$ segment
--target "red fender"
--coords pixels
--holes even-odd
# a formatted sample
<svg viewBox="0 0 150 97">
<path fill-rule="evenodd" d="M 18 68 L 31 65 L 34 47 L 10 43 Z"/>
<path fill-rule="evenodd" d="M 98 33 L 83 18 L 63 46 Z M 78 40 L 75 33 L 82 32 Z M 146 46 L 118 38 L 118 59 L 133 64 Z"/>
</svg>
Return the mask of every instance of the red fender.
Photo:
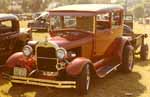
<svg viewBox="0 0 150 97">
<path fill-rule="evenodd" d="M 68 66 L 67 64 L 66 70 L 67 74 L 72 75 L 70 76 L 75 76 L 79 75 L 82 71 L 82 70 L 87 63 L 91 63 L 92 62 L 88 59 L 83 57 L 78 57 L 80 58 L 75 58 Z"/>
<path fill-rule="evenodd" d="M 117 61 L 121 63 L 122 62 L 122 58 L 123 50 L 125 45 L 130 44 L 130 38 L 128 37 L 123 37 L 125 36 L 118 38 L 113 42 L 105 53 L 105 55 L 104 53 L 105 57 L 116 57 L 116 59 L 119 60 Z"/>
<path fill-rule="evenodd" d="M 120 58 L 122 64 L 123 55 L 122 57 L 123 54 L 124 48 L 126 45 L 131 45 L 130 41 L 133 40 L 129 37 L 124 36 L 120 38 L 121 43 L 120 47 L 119 52 L 118 51 Z"/>
<path fill-rule="evenodd" d="M 9 57 L 7 61 L 6 62 L 5 66 L 7 67 L 5 68 L 12 68 L 16 66 L 22 67 L 27 69 L 29 72 L 32 71 L 35 66 L 34 67 L 35 63 L 35 58 L 33 57 L 28 58 L 24 56 L 22 52 L 19 52 L 15 53 Z"/>
</svg>

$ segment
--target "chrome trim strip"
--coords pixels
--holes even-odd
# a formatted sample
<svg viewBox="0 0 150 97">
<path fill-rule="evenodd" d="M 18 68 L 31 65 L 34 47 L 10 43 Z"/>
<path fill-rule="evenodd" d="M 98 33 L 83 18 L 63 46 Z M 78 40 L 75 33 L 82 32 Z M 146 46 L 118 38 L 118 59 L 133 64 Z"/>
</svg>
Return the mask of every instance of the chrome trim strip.
<svg viewBox="0 0 150 97">
<path fill-rule="evenodd" d="M 10 74 L 8 80 L 9 78 L 11 82 L 16 83 L 26 84 L 33 85 L 44 86 L 48 87 L 63 88 L 76 88 L 76 81 L 60 81 L 50 80 L 42 79 L 34 78 L 24 77 L 10 76 Z"/>
</svg>

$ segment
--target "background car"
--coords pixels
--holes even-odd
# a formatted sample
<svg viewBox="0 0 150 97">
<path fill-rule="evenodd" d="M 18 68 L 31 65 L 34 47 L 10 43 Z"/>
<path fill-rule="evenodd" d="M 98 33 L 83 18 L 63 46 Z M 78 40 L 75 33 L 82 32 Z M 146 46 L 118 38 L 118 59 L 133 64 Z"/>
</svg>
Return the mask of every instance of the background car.
<svg viewBox="0 0 150 97">
<path fill-rule="evenodd" d="M 48 29 L 49 23 L 47 19 L 47 17 L 49 13 L 48 12 L 45 12 L 41 13 L 42 14 L 38 17 L 37 17 L 33 20 L 29 21 L 28 26 L 28 28 L 31 28 L 33 32 L 34 31 L 47 31 Z"/>
<path fill-rule="evenodd" d="M 0 14 L 0 65 L 3 65 L 8 57 L 13 53 L 19 51 L 21 51 L 22 47 L 28 42 L 26 41 L 32 40 L 32 34 L 30 30 L 31 29 L 20 29 L 19 25 L 19 21 L 17 17 L 17 16 L 10 14 Z"/>
</svg>

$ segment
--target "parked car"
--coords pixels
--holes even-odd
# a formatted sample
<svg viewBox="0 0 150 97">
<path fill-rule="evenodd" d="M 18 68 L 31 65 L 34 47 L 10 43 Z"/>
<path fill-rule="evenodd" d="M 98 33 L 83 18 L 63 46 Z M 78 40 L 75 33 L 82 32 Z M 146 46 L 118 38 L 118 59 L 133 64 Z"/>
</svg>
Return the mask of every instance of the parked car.
<svg viewBox="0 0 150 97">
<path fill-rule="evenodd" d="M 70 5 L 56 8 L 49 10 L 50 28 L 50 34 L 51 38 L 46 38 L 45 41 L 29 41 L 28 45 L 24 46 L 22 52 L 18 52 L 9 57 L 6 63 L 6 69 L 9 69 L 5 73 L 5 78 L 8 78 L 12 83 L 16 83 L 42 86 L 60 88 L 75 88 L 79 94 L 86 94 L 89 89 L 92 77 L 96 76 L 100 78 L 103 78 L 114 70 L 119 69 L 117 70 L 124 73 L 128 73 L 132 72 L 133 67 L 134 63 L 134 49 L 131 42 L 130 37 L 126 36 L 123 36 L 123 15 L 124 11 L 123 7 L 118 5 L 104 4 L 79 4 L 77 5 Z M 71 20 L 71 26 L 67 21 Z"/>
<path fill-rule="evenodd" d="M 134 19 L 132 14 L 128 14 L 124 16 L 124 21 L 126 25 L 128 25 L 132 30 L 133 28 L 133 21 Z"/>
<path fill-rule="evenodd" d="M 40 16 L 41 14 L 41 12 L 35 12 L 37 13 L 33 13 L 32 18 L 34 19 Z"/>
<path fill-rule="evenodd" d="M 10 14 L 0 14 L 0 65 L 3 65 L 7 59 L 11 54 L 15 52 L 20 51 L 23 49 L 21 48 L 25 46 L 23 45 L 26 45 L 27 41 L 31 40 L 32 39 L 31 32 L 29 29 L 20 30 L 18 18 L 14 15 Z"/>
<path fill-rule="evenodd" d="M 28 27 L 32 29 L 32 31 L 47 31 L 48 29 L 48 27 L 49 23 L 47 19 L 48 18 L 47 15 L 48 17 L 48 12 L 45 12 L 41 13 L 42 14 L 38 17 L 34 19 L 36 20 L 33 20 L 29 21 L 28 26 Z"/>
<path fill-rule="evenodd" d="M 148 55 L 149 49 L 148 45 L 145 41 L 145 39 L 146 39 L 148 35 L 144 33 L 140 34 L 135 33 L 133 30 L 133 16 L 131 15 L 126 15 L 128 16 L 124 16 L 126 17 L 124 22 L 125 24 L 124 23 L 124 27 L 123 31 L 124 29 L 123 35 L 130 37 L 129 36 L 131 37 L 131 41 L 132 45 L 134 48 L 134 54 L 136 55 L 140 55 L 141 60 L 147 60 L 148 59 Z M 137 52 L 137 51 L 140 47 L 140 51 Z"/>
</svg>

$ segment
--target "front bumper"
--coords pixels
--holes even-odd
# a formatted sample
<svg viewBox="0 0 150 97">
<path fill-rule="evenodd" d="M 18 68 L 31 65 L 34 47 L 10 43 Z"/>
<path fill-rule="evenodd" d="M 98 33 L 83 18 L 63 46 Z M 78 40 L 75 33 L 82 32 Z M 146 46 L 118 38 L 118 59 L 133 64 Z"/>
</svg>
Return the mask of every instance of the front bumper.
<svg viewBox="0 0 150 97">
<path fill-rule="evenodd" d="M 13 83 L 27 84 L 31 85 L 35 85 L 48 87 L 61 88 L 76 88 L 76 81 L 58 81 L 43 79 L 34 78 L 28 77 L 24 77 L 12 76 L 7 74 L 3 74 L 4 78 L 8 79 L 9 80 Z"/>
</svg>

